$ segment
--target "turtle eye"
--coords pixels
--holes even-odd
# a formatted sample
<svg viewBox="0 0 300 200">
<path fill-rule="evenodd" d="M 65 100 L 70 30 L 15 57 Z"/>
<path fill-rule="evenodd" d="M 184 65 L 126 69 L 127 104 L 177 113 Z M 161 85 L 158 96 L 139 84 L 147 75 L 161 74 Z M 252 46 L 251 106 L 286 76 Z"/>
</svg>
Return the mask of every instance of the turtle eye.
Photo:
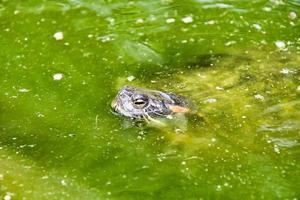
<svg viewBox="0 0 300 200">
<path fill-rule="evenodd" d="M 143 108 L 148 105 L 148 100 L 147 96 L 139 94 L 140 95 L 134 95 L 133 98 L 133 102 L 135 107 L 138 108 Z"/>
</svg>

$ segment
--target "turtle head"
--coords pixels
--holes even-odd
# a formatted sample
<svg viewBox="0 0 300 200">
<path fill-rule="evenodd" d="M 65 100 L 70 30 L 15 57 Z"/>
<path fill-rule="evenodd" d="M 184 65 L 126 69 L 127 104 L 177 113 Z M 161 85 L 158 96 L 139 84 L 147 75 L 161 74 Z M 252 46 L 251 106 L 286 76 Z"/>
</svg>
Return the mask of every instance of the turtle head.
<svg viewBox="0 0 300 200">
<path fill-rule="evenodd" d="M 188 110 L 186 103 L 183 98 L 176 95 L 170 93 L 166 93 L 158 91 L 139 88 L 131 86 L 126 86 L 121 88 L 113 101 L 111 105 L 112 109 L 117 113 L 124 116 L 136 119 L 143 119 L 156 118 L 158 117 L 163 118 L 178 112 L 187 112 Z"/>
</svg>

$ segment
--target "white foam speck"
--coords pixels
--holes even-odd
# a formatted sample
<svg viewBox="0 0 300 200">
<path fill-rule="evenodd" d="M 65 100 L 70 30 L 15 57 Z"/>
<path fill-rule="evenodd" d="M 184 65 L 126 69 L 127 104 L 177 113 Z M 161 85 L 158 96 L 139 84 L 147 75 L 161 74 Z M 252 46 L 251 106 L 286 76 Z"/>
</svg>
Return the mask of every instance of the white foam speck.
<svg viewBox="0 0 300 200">
<path fill-rule="evenodd" d="M 137 24 L 141 24 L 144 23 L 144 20 L 141 18 L 137 19 L 136 22 Z"/>
<path fill-rule="evenodd" d="M 222 186 L 221 185 L 217 185 L 216 188 L 217 191 L 221 191 L 222 190 Z"/>
<path fill-rule="evenodd" d="M 289 13 L 289 17 L 291 20 L 295 20 L 297 18 L 297 14 L 295 12 L 291 12 Z"/>
<path fill-rule="evenodd" d="M 187 43 L 189 41 L 185 40 L 182 40 L 181 43 Z"/>
<path fill-rule="evenodd" d="M 204 5 L 203 8 L 205 9 L 216 8 L 220 8 L 224 9 L 229 8 L 233 8 L 233 6 L 228 4 L 220 3 L 214 3 L 216 4 Z"/>
<path fill-rule="evenodd" d="M 211 98 L 208 99 L 203 102 L 206 103 L 216 103 L 217 101 L 217 99 Z"/>
<path fill-rule="evenodd" d="M 52 36 L 57 40 L 62 40 L 64 37 L 63 32 L 57 32 Z"/>
<path fill-rule="evenodd" d="M 67 184 L 65 180 L 63 178 L 61 181 L 61 185 L 66 186 Z"/>
<path fill-rule="evenodd" d="M 261 30 L 262 29 L 261 25 L 257 24 L 253 24 L 252 27 L 258 30 Z"/>
<path fill-rule="evenodd" d="M 132 76 L 128 76 L 127 79 L 130 83 L 132 81 L 136 78 L 135 77 L 131 75 Z"/>
<path fill-rule="evenodd" d="M 287 46 L 286 45 L 284 41 L 277 41 L 276 40 L 275 45 L 278 47 L 276 48 L 283 49 Z"/>
<path fill-rule="evenodd" d="M 182 18 L 182 22 L 187 23 L 192 23 L 193 22 L 193 18 L 191 16 L 187 16 L 187 17 Z"/>
<path fill-rule="evenodd" d="M 300 84 L 297 88 L 297 91 L 300 91 Z"/>
<path fill-rule="evenodd" d="M 273 11 L 272 10 L 272 8 L 270 7 L 264 7 L 263 10 L 267 12 Z"/>
<path fill-rule="evenodd" d="M 29 90 L 25 88 L 21 88 L 20 90 L 19 88 L 19 92 L 24 93 L 26 93 L 30 91 L 31 90 Z"/>
<path fill-rule="evenodd" d="M 210 20 L 203 23 L 206 25 L 212 25 L 216 24 L 216 21 L 214 20 Z"/>
<path fill-rule="evenodd" d="M 148 18 L 149 21 L 155 21 L 157 19 L 154 15 L 150 15 Z"/>
<path fill-rule="evenodd" d="M 226 46 L 230 46 L 236 44 L 236 41 L 229 41 L 224 44 Z"/>
<path fill-rule="evenodd" d="M 63 74 L 61 73 L 57 73 L 53 75 L 53 80 L 56 80 L 57 81 L 62 79 L 63 78 Z"/>
<path fill-rule="evenodd" d="M 15 10 L 14 13 L 16 15 L 18 15 L 20 12 L 20 10 Z"/>
<path fill-rule="evenodd" d="M 285 4 L 283 0 L 271 0 L 270 2 L 273 4 L 277 6 L 280 5 L 284 5 Z"/>
<path fill-rule="evenodd" d="M 219 86 L 215 86 L 217 87 L 214 89 L 219 90 L 223 90 L 225 89 Z"/>
<path fill-rule="evenodd" d="M 223 185 L 227 187 L 228 185 L 229 187 L 229 183 L 225 182 Z"/>
<path fill-rule="evenodd" d="M 279 155 L 280 151 L 280 150 L 278 146 L 276 145 L 274 145 L 274 152 L 278 153 Z"/>
<path fill-rule="evenodd" d="M 168 18 L 167 20 L 166 18 L 166 23 L 174 23 L 175 21 L 175 19 L 173 18 Z"/>
<path fill-rule="evenodd" d="M 264 101 L 265 98 L 263 98 L 265 97 L 259 94 L 255 94 L 257 95 L 254 95 L 255 99 L 259 100 Z"/>
<path fill-rule="evenodd" d="M 45 117 L 45 115 L 39 112 L 37 112 L 36 115 L 41 118 Z"/>
<path fill-rule="evenodd" d="M 171 119 L 173 119 L 173 116 L 171 115 L 167 115 L 166 118 Z M 299 87 L 300 87 L 300 86 L 299 85 Z"/>
<path fill-rule="evenodd" d="M 284 68 L 282 69 L 281 69 L 280 73 L 283 74 L 289 74 L 291 72 L 288 68 Z"/>
<path fill-rule="evenodd" d="M 4 179 L 4 175 L 2 174 L 0 174 L 0 180 L 3 180 Z"/>
<path fill-rule="evenodd" d="M 7 192 L 4 197 L 3 200 L 11 200 L 13 195 L 15 195 L 13 193 L 9 192 Z"/>
<path fill-rule="evenodd" d="M 101 36 L 96 39 L 101 40 L 101 42 L 105 43 L 106 42 L 112 41 L 114 39 L 109 35 L 104 35 L 106 36 Z"/>
<path fill-rule="evenodd" d="M 175 131 L 177 134 L 182 133 L 183 133 L 183 130 L 179 128 L 176 128 Z"/>
</svg>

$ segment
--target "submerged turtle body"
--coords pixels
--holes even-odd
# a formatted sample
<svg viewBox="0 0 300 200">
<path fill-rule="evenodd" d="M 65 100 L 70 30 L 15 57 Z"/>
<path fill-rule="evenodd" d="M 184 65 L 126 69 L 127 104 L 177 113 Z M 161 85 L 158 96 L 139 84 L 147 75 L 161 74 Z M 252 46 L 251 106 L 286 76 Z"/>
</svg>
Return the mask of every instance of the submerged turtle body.
<svg viewBox="0 0 300 200">
<path fill-rule="evenodd" d="M 113 101 L 111 105 L 113 110 L 117 113 L 124 116 L 129 117 L 133 119 L 145 119 L 146 121 L 150 120 L 154 118 L 167 118 L 172 116 L 177 113 L 185 113 L 189 111 L 188 105 L 186 101 L 183 97 L 171 93 L 167 93 L 160 91 L 146 89 L 130 86 L 126 86 L 121 88 Z"/>
</svg>

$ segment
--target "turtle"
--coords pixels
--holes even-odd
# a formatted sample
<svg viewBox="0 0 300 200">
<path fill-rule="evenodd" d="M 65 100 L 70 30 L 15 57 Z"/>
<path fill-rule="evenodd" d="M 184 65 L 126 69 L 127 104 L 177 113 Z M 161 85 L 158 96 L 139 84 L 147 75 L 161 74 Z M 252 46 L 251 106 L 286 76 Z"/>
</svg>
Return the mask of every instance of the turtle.
<svg viewBox="0 0 300 200">
<path fill-rule="evenodd" d="M 132 127 L 132 125 L 140 125 L 139 128 L 144 128 L 143 123 L 144 122 L 150 126 L 161 130 L 166 138 L 174 144 L 195 144 L 196 146 L 209 143 L 206 139 L 194 137 L 192 133 L 195 127 L 191 127 L 189 122 L 192 121 L 194 122 L 191 124 L 204 125 L 205 121 L 203 117 L 194 108 L 191 100 L 183 96 L 169 92 L 136 87 L 134 86 L 123 86 L 118 92 L 111 104 L 112 112 L 131 120 L 125 120 L 123 125 L 125 128 Z"/>
<path fill-rule="evenodd" d="M 190 112 L 190 107 L 188 102 L 186 98 L 182 96 L 173 93 L 154 90 L 142 88 L 131 86 L 123 86 L 119 91 L 114 99 L 111 104 L 113 111 L 118 114 L 132 119 L 139 120 L 143 120 L 148 122 L 153 121 L 157 121 L 157 119 L 161 119 L 165 118 L 172 119 L 175 115 L 180 114 L 184 114 Z"/>
</svg>

